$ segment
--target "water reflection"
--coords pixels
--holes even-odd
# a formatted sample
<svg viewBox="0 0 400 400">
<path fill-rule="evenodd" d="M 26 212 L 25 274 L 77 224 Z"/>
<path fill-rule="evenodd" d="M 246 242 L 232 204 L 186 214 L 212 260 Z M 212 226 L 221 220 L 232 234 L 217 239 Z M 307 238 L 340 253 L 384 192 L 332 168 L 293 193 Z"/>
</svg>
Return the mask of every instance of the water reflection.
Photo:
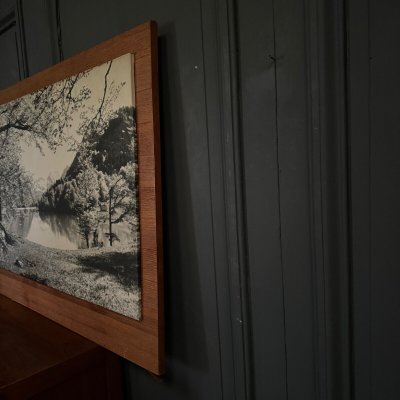
<svg viewBox="0 0 400 400">
<path fill-rule="evenodd" d="M 79 231 L 76 219 L 70 215 L 50 213 L 40 213 L 35 209 L 18 209 L 10 219 L 6 224 L 8 230 L 13 233 L 19 236 L 41 245 L 53 248 L 69 250 L 86 248 L 86 242 L 79 233 Z M 120 240 L 113 245 L 126 244 L 132 241 L 132 236 L 129 224 L 128 222 L 123 222 L 113 226 L 113 230 Z M 98 241 L 103 243 L 106 248 L 110 245 L 107 237 L 108 227 L 107 222 L 104 220 L 99 223 L 98 232 Z M 92 236 L 89 241 L 92 242 L 93 238 Z"/>
</svg>

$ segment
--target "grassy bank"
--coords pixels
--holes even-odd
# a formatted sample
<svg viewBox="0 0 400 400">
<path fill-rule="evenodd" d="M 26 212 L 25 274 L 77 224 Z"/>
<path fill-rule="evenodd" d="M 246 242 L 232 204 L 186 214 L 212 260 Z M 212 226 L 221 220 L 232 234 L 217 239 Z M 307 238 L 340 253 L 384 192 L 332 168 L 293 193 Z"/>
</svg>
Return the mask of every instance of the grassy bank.
<svg viewBox="0 0 400 400">
<path fill-rule="evenodd" d="M 79 250 L 63 250 L 48 248 L 18 237 L 14 237 L 14 244 L 7 246 L 7 251 L 0 256 L 0 264 L 8 270 L 64 292 L 99 305 L 116 312 L 136 319 L 140 319 L 140 303 L 139 270 L 135 254 L 130 246 L 123 246 L 103 248 L 95 248 Z"/>
</svg>

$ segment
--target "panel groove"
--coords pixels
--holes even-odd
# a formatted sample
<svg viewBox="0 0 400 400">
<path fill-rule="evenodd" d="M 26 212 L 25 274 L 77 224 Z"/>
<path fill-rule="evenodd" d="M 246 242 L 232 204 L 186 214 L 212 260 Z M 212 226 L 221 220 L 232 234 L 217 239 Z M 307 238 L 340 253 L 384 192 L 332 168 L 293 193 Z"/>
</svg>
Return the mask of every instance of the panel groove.
<svg viewBox="0 0 400 400">
<path fill-rule="evenodd" d="M 213 229 L 212 234 L 213 235 L 212 242 L 213 246 L 212 250 L 213 256 L 213 260 L 214 278 L 216 290 L 215 296 L 216 298 L 217 320 L 219 345 L 218 349 L 219 355 L 219 370 L 220 390 L 221 398 L 224 398 L 224 381 L 222 372 L 224 369 L 222 357 L 221 328 L 221 322 L 220 318 L 221 308 L 219 299 L 220 295 L 218 285 L 216 258 L 216 246 L 215 229 Z M 202 34 L 202 40 L 203 64 L 203 72 L 205 99 L 206 104 L 209 95 L 206 80 L 206 68 L 205 32 L 204 34 L 205 25 L 203 9 L 204 7 L 203 0 L 199 0 L 201 32 Z M 205 115 L 206 120 L 208 144 L 208 161 L 210 165 L 209 172 L 209 181 L 212 182 L 211 154 L 210 143 L 210 128 L 209 114 L 207 111 Z M 211 221 L 213 228 L 215 225 L 215 216 L 214 209 L 212 206 L 211 211 Z M 212 190 L 209 190 L 210 202 L 212 204 L 214 200 Z M 215 40 L 219 40 L 217 36 Z M 204 107 L 207 108 L 207 103 Z"/>
<path fill-rule="evenodd" d="M 284 273 L 285 268 L 282 244 L 282 216 L 281 193 L 281 177 L 280 154 L 279 150 L 280 146 L 279 139 L 279 124 L 278 101 L 279 103 L 278 94 L 278 83 L 277 64 L 278 58 L 276 42 L 276 13 L 275 0 L 272 0 L 272 7 L 273 37 L 273 56 L 270 56 L 273 62 L 274 84 L 275 108 L 275 122 L 276 144 L 277 178 L 278 206 L 279 236 L 279 249 L 281 273 L 282 297 L 283 326 L 284 336 L 284 346 L 285 368 L 285 385 L 286 389 L 284 398 L 289 399 L 288 372 L 288 360 L 287 337 L 287 330 L 286 301 L 286 297 Z"/>
<path fill-rule="evenodd" d="M 21 21 L 21 7 L 20 0 L 16 0 L 11 2 L 0 10 L 0 35 L 6 35 L 8 34 L 12 36 L 12 46 L 15 50 L 13 51 L 15 60 L 15 70 L 10 77 L 4 77 L 9 84 L 14 83 L 16 79 L 19 80 L 25 78 L 27 75 L 27 62 L 25 50 L 25 35 L 22 22 Z M 10 53 L 7 57 L 11 57 Z M 9 74 L 11 71 L 7 71 Z"/>
<path fill-rule="evenodd" d="M 29 76 L 29 69 L 27 56 L 26 45 L 25 24 L 24 26 L 23 9 L 22 0 L 16 0 L 15 10 L 17 27 L 17 41 L 18 55 L 20 70 L 20 79 L 23 79 Z"/>
<path fill-rule="evenodd" d="M 320 53 L 318 43 L 318 38 L 321 33 L 318 21 L 318 14 L 319 10 L 318 1 L 306 2 L 305 16 L 306 26 L 306 58 L 308 66 L 307 71 L 309 134 L 308 138 L 309 144 L 309 182 L 310 204 L 310 240 L 313 245 L 310 249 L 312 264 L 313 294 L 313 315 L 314 355 L 315 391 L 317 398 L 328 399 L 327 378 L 327 366 L 326 345 L 327 341 L 326 296 L 325 288 L 326 284 L 325 258 L 323 220 L 324 206 L 322 192 L 322 174 L 323 166 L 322 162 L 321 119 L 321 105 L 320 90 L 321 80 L 319 72 L 319 65 Z"/>
<path fill-rule="evenodd" d="M 240 122 L 240 108 L 239 104 L 240 90 L 238 67 L 238 57 L 237 6 L 235 0 L 225 0 L 226 14 L 228 41 L 225 45 L 229 52 L 229 68 L 225 65 L 229 74 L 229 80 L 231 108 L 225 110 L 226 117 L 229 113 L 229 122 L 232 128 L 226 132 L 233 136 L 224 141 L 225 147 L 228 143 L 231 147 L 225 148 L 225 162 L 231 159 L 232 165 L 226 164 L 225 177 L 227 192 L 228 202 L 235 211 L 235 224 L 228 226 L 230 243 L 228 248 L 230 252 L 237 248 L 237 259 L 231 260 L 231 268 L 238 268 L 237 278 L 232 274 L 231 280 L 237 279 L 238 283 L 231 286 L 231 299 L 233 303 L 240 294 L 240 306 L 241 316 L 240 321 L 232 314 L 232 325 L 234 330 L 240 330 L 239 338 L 242 342 L 243 359 L 239 361 L 240 365 L 236 366 L 238 377 L 244 386 L 243 391 L 247 399 L 252 399 L 254 394 L 252 373 L 253 367 L 252 356 L 251 310 L 249 302 L 249 291 L 247 255 L 247 228 L 244 215 L 245 206 L 243 161 Z M 228 192 L 230 187 L 234 188 L 233 192 Z M 235 288 L 240 289 L 238 294 Z M 228 215 L 228 222 L 231 220 Z"/>
<path fill-rule="evenodd" d="M 221 296 L 226 289 L 222 287 L 227 285 L 227 310 L 229 312 L 231 343 L 230 351 L 233 365 L 224 365 L 221 357 L 221 369 L 225 372 L 233 367 L 231 382 L 227 381 L 222 383 L 223 390 L 223 398 L 229 400 L 233 398 L 240 400 L 253 398 L 252 363 L 252 351 L 250 322 L 251 318 L 248 291 L 247 266 L 246 230 L 244 214 L 243 174 L 241 148 L 240 112 L 239 101 L 240 92 L 238 71 L 237 48 L 236 2 L 232 0 L 212 0 L 212 6 L 215 17 L 215 23 L 212 28 L 216 33 L 217 87 L 214 92 L 217 96 L 218 108 L 220 112 L 218 117 L 220 128 L 218 143 L 219 151 L 219 165 L 211 165 L 210 172 L 211 183 L 214 175 L 221 173 L 222 186 L 222 196 L 224 212 L 224 233 L 226 268 L 226 280 L 217 282 L 217 296 Z M 221 347 L 226 339 L 222 335 L 219 340 Z M 215 188 L 213 194 L 215 203 L 218 196 Z M 205 47 L 210 47 L 211 43 L 204 40 Z M 203 26 L 207 20 L 203 15 Z M 218 173 L 215 168 L 222 169 Z M 218 302 L 224 301 L 220 297 Z M 208 28 L 204 27 L 203 32 Z"/>
<path fill-rule="evenodd" d="M 61 18 L 60 5 L 60 1 L 56 0 L 55 5 L 55 11 L 56 15 L 55 18 L 56 22 L 57 42 L 57 47 L 58 51 L 59 61 L 63 61 L 64 59 L 63 47 L 62 34 Z"/>
<path fill-rule="evenodd" d="M 346 104 L 347 79 L 346 72 L 346 35 L 345 24 L 346 18 L 344 0 L 322 2 L 312 1 L 307 4 L 306 20 L 308 25 L 308 80 L 310 123 L 309 148 L 311 161 L 310 168 L 310 220 L 312 238 L 314 294 L 315 375 L 317 394 L 321 399 L 349 399 L 351 395 L 350 368 L 351 363 L 350 350 L 351 327 L 350 322 L 350 275 L 349 254 L 350 245 L 349 199 L 348 118 Z"/>
<path fill-rule="evenodd" d="M 372 58 L 371 31 L 371 0 L 367 0 L 367 22 L 368 60 L 367 95 L 368 135 L 368 173 L 368 202 L 367 206 L 368 214 L 368 236 L 367 240 L 368 246 L 368 281 L 367 285 L 368 301 L 368 325 L 366 334 L 368 339 L 368 362 L 367 366 L 368 388 L 368 398 L 373 399 L 373 382 L 372 345 L 372 173 L 371 169 L 372 165 L 372 118 L 371 113 L 372 109 L 371 105 L 372 95 L 372 85 L 371 81 L 372 73 L 372 68 L 371 64 Z"/>
<path fill-rule="evenodd" d="M 352 329 L 351 347 L 352 351 L 352 368 L 351 372 L 352 388 L 352 399 L 358 400 L 371 399 L 371 338 L 370 334 L 371 322 L 371 212 L 371 140 L 370 99 L 371 95 L 370 80 L 370 1 L 352 1 L 346 0 L 347 34 L 347 94 L 349 159 L 349 188 L 350 228 L 352 303 L 351 315 Z"/>
</svg>

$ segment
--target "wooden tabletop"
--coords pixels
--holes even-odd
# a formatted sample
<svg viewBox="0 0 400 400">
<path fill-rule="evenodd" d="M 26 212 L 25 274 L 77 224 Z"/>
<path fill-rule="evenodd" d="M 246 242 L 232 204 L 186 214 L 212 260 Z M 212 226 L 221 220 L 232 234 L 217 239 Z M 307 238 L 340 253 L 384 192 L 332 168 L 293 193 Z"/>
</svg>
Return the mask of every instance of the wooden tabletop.
<svg viewBox="0 0 400 400">
<path fill-rule="evenodd" d="M 68 375 L 79 373 L 79 369 L 86 370 L 92 366 L 96 367 L 102 363 L 109 353 L 95 344 L 18 304 L 0 295 L 0 398 L 23 398 L 22 394 L 28 392 L 32 394 L 38 393 L 65 380 Z"/>
</svg>

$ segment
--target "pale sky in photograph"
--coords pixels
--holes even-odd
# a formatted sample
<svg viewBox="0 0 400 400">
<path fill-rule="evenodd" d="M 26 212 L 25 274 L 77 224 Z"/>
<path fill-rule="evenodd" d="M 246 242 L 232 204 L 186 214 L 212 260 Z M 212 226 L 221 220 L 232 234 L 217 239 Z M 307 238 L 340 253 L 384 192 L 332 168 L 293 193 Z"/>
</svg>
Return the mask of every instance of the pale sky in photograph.
<svg viewBox="0 0 400 400">
<path fill-rule="evenodd" d="M 49 177 L 53 180 L 60 178 L 62 174 L 71 164 L 75 156 L 75 152 L 70 151 L 68 143 L 57 148 L 56 152 L 51 151 L 44 142 L 42 146 L 42 154 L 34 145 L 21 141 L 22 157 L 21 164 L 28 172 L 32 174 L 35 180 L 42 180 L 45 185 Z M 114 81 L 117 85 L 122 82 L 126 82 L 119 92 L 118 96 L 113 104 L 113 110 L 117 110 L 123 106 L 130 106 L 135 105 L 133 90 L 132 73 L 133 64 L 132 61 L 133 55 L 127 54 L 114 60 L 108 77 L 108 85 Z M 91 69 L 88 75 L 79 80 L 74 89 L 75 93 L 79 92 L 84 85 L 91 90 L 91 98 L 86 101 L 86 109 L 93 105 L 98 105 L 102 98 L 104 89 L 104 77 L 108 67 L 108 63 Z M 80 110 L 74 116 L 72 127 L 66 130 L 66 134 L 72 137 L 79 143 L 82 139 L 77 133 L 77 129 L 79 125 L 79 116 Z"/>
</svg>

